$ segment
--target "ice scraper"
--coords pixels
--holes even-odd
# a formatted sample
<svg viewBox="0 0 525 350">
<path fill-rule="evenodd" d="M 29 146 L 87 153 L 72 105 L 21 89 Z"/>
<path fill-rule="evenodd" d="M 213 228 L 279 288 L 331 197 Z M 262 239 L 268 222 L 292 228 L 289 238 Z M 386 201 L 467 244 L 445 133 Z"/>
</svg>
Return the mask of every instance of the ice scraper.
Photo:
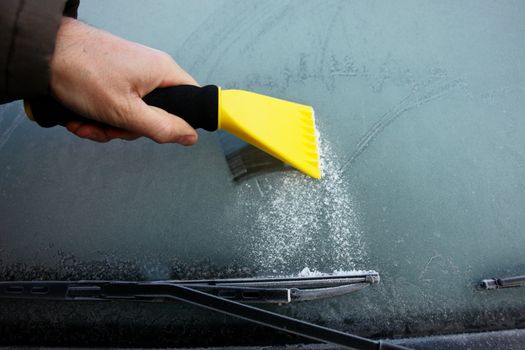
<svg viewBox="0 0 525 350">
<path fill-rule="evenodd" d="M 159 107 L 186 120 L 192 127 L 213 131 L 219 129 L 227 131 L 272 156 L 314 178 L 321 177 L 313 108 L 308 106 L 242 90 L 234 90 L 222 89 L 214 85 L 200 87 L 188 85 L 183 85 L 166 88 L 157 89 L 145 96 L 144 101 L 150 105 Z M 26 101 L 25 105 L 27 115 L 43 127 L 51 127 L 57 125 L 65 126 L 69 120 L 84 119 L 51 98 L 47 97 Z"/>
</svg>

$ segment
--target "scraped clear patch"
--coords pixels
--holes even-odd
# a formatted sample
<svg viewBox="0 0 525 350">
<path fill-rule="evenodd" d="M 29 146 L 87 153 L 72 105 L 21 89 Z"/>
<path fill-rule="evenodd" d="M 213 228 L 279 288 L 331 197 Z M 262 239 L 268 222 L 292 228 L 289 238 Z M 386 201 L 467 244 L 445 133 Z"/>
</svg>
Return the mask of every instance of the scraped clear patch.
<svg viewBox="0 0 525 350">
<path fill-rule="evenodd" d="M 247 260 L 262 273 L 283 274 L 298 271 L 307 266 L 320 271 L 351 270 L 366 267 L 365 246 L 362 239 L 362 233 L 354 203 L 344 183 L 340 165 L 327 142 L 319 140 L 319 147 L 323 178 L 319 180 L 312 179 L 298 172 L 286 172 L 258 179 L 247 184 L 241 200 L 248 208 L 250 221 L 247 225 L 246 237 L 248 240 L 243 246 Z"/>
</svg>

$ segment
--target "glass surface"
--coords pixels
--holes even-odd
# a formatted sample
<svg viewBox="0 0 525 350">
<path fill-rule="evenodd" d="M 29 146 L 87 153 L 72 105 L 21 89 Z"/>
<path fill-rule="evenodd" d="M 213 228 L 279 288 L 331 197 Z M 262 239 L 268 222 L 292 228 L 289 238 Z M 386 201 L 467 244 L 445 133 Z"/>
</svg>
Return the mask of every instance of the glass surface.
<svg viewBox="0 0 525 350">
<path fill-rule="evenodd" d="M 0 106 L 0 278 L 5 279 L 147 279 L 292 275 L 302 271 L 375 270 L 381 274 L 381 284 L 345 297 L 273 308 L 279 312 L 366 336 L 382 337 L 523 327 L 524 289 L 481 292 L 474 287 L 483 278 L 525 274 L 523 254 L 525 218 L 525 69 L 525 2 L 458 1 L 123 1 L 82 1 L 79 18 L 115 34 L 168 52 L 201 83 L 254 91 L 314 106 L 320 136 L 324 178 L 319 182 L 292 171 L 259 176 L 239 183 L 233 183 L 217 134 L 202 132 L 197 146 L 159 145 L 147 140 L 98 144 L 75 138 L 59 128 L 44 130 L 25 119 L 20 102 Z M 187 306 L 131 306 L 123 304 L 129 318 L 118 320 L 138 327 L 154 319 L 159 329 L 177 323 L 230 325 L 238 321 L 211 318 Z M 1 323 L 14 322 L 19 305 L 6 304 L 0 316 Z M 43 322 L 47 318 L 40 303 L 32 316 Z M 74 306 L 53 306 L 58 311 Z"/>
</svg>

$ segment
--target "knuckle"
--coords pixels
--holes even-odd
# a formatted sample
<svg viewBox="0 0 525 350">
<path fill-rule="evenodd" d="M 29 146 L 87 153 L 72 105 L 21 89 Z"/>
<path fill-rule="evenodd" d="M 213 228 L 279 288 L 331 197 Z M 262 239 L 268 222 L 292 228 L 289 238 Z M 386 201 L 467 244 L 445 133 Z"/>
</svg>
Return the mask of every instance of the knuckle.
<svg viewBox="0 0 525 350">
<path fill-rule="evenodd" d="M 173 64 L 174 62 L 173 58 L 168 54 L 164 52 L 159 51 L 157 54 L 156 60 L 160 63 L 166 66 L 169 66 Z"/>
</svg>

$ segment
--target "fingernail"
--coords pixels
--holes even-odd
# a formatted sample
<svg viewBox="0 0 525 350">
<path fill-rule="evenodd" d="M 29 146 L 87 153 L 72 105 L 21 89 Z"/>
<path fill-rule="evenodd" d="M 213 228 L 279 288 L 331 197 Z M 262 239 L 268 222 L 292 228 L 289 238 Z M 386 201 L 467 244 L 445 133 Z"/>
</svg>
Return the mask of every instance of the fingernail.
<svg viewBox="0 0 525 350">
<path fill-rule="evenodd" d="M 191 144 L 195 143 L 195 136 L 191 135 L 186 135 L 188 136 L 184 136 L 179 139 L 179 143 L 183 145 L 193 145 Z"/>
</svg>

